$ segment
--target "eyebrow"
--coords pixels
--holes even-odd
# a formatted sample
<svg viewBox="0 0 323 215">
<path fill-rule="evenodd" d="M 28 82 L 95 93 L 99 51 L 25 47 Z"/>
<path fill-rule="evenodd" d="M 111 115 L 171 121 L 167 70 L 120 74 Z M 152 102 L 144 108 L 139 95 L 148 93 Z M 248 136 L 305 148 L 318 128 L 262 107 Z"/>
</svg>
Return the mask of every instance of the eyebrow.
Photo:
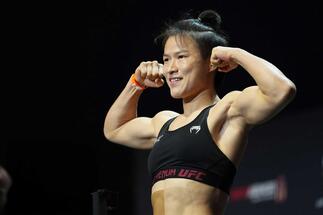
<svg viewBox="0 0 323 215">
<path fill-rule="evenodd" d="M 183 50 L 181 50 L 173 53 L 173 55 L 176 55 L 184 53 L 189 53 L 189 51 L 185 49 Z M 171 55 L 167 54 L 163 54 L 163 57 L 168 57 Z"/>
</svg>

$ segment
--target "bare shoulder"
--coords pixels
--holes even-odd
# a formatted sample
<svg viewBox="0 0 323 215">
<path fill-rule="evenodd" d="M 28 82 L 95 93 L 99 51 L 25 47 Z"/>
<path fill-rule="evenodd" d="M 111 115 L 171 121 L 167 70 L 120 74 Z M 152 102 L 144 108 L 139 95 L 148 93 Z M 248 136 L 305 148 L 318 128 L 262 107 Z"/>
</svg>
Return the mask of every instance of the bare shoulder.
<svg viewBox="0 0 323 215">
<path fill-rule="evenodd" d="M 242 91 L 235 90 L 237 91 L 232 91 L 226 94 L 221 100 L 221 102 L 232 104 L 235 101 L 240 94 L 241 96 Z"/>
<path fill-rule="evenodd" d="M 232 91 L 224 96 L 222 100 L 228 107 L 228 111 L 227 116 L 230 120 L 230 118 L 235 118 L 239 116 L 240 116 L 240 112 L 236 109 L 234 103 L 238 100 L 239 96 L 244 92 L 240 91 Z"/>
<path fill-rule="evenodd" d="M 239 91 L 232 91 L 228 93 L 225 96 L 219 100 L 216 105 L 211 108 L 210 112 L 211 114 L 214 113 L 214 114 L 218 115 L 217 113 L 219 112 L 223 114 L 223 113 L 228 111 L 234 102 L 239 96 L 243 92 Z"/>
<path fill-rule="evenodd" d="M 163 110 L 165 111 L 161 111 L 156 114 L 155 115 L 152 119 L 152 121 L 156 134 L 158 134 L 162 126 L 170 119 L 175 117 L 179 115 L 179 113 L 173 111 L 167 110 Z"/>
<path fill-rule="evenodd" d="M 237 124 L 243 126 L 244 124 L 243 119 L 239 114 L 239 113 L 234 107 L 234 103 L 242 93 L 241 91 L 232 91 L 228 93 L 223 97 L 217 103 L 210 111 L 208 119 L 208 123 L 211 129 L 213 129 L 214 133 L 218 133 L 224 125 L 228 126 L 229 124 L 227 123 L 231 122 L 230 125 L 234 125 L 231 123 Z"/>
<path fill-rule="evenodd" d="M 175 117 L 179 115 L 179 113 L 172 111 L 168 110 L 164 110 L 162 111 L 161 111 L 154 115 L 156 116 L 152 117 L 158 119 L 166 118 L 170 118 Z"/>
</svg>

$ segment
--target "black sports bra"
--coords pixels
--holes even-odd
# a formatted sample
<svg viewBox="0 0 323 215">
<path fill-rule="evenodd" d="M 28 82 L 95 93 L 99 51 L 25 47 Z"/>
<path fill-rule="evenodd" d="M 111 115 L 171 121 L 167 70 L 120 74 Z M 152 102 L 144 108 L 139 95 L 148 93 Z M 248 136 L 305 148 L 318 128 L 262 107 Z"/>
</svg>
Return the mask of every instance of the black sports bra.
<svg viewBox="0 0 323 215">
<path fill-rule="evenodd" d="M 148 168 L 151 175 L 153 184 L 158 181 L 169 178 L 185 178 L 207 184 L 220 189 L 228 194 L 233 182 L 236 172 L 236 167 L 218 147 L 213 140 L 207 125 L 207 118 L 212 105 L 203 109 L 197 117 L 190 123 L 173 131 L 168 130 L 170 125 L 174 120 L 175 118 L 168 120 L 163 126 L 160 131 L 156 142 L 148 157 Z"/>
</svg>

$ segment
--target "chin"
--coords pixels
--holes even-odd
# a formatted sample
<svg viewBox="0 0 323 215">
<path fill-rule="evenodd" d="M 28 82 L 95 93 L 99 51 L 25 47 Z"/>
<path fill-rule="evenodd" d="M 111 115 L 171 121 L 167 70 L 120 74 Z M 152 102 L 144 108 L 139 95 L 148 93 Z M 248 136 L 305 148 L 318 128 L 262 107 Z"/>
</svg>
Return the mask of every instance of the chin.
<svg viewBox="0 0 323 215">
<path fill-rule="evenodd" d="M 181 99 L 183 98 L 179 96 L 175 96 L 171 95 L 172 98 L 177 99 Z"/>
<path fill-rule="evenodd" d="M 182 94 L 178 92 L 174 92 L 170 91 L 171 97 L 175 99 L 182 99 L 183 98 Z"/>
</svg>

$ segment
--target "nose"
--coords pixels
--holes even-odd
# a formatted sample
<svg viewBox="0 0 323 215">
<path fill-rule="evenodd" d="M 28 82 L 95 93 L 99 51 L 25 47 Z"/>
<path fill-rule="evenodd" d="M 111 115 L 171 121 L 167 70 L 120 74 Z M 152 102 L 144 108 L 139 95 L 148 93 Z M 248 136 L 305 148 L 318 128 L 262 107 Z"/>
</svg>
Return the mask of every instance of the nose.
<svg viewBox="0 0 323 215">
<path fill-rule="evenodd" d="M 171 60 L 165 65 L 164 63 L 164 68 L 163 66 L 164 72 L 165 74 L 169 73 L 172 74 L 178 71 L 178 69 L 177 64 L 175 60 Z"/>
</svg>

